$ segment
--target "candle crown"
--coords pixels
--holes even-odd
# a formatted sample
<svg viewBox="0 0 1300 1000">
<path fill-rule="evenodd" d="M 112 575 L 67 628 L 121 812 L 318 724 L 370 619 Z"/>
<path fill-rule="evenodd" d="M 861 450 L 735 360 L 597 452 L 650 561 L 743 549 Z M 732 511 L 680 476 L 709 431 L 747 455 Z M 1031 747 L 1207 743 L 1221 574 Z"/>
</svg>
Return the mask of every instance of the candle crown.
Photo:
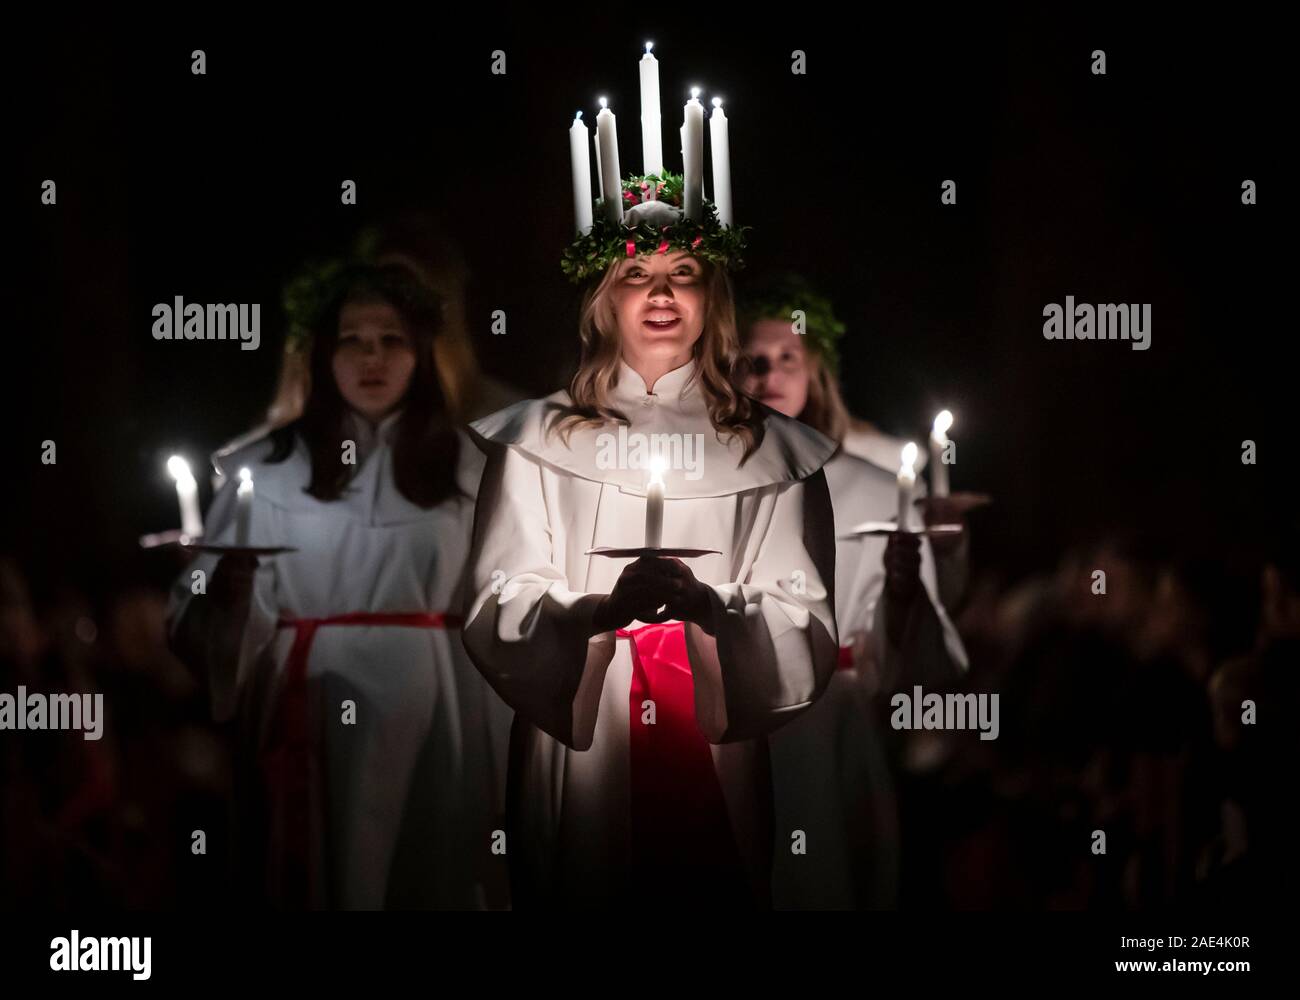
<svg viewBox="0 0 1300 1000">
<path fill-rule="evenodd" d="M 622 221 L 613 221 L 605 211 L 604 197 L 594 199 L 591 228 L 577 237 L 562 253 L 561 268 L 571 281 L 578 284 L 602 274 L 615 262 L 642 254 L 664 254 L 681 251 L 730 270 L 742 269 L 748 226 L 724 225 L 712 200 L 703 197 L 698 219 L 686 215 L 684 174 L 664 169 L 658 174 L 628 174 L 621 178 Z M 693 88 L 691 101 L 698 107 L 699 88 Z M 610 167 L 605 163 L 606 179 Z M 603 97 L 600 106 L 607 107 Z"/>
<path fill-rule="evenodd" d="M 748 227 L 722 225 L 712 202 L 704 198 L 702 220 L 685 218 L 683 203 L 684 176 L 665 170 L 662 175 L 627 175 L 622 182 L 624 216 L 622 222 L 611 222 L 602 212 L 603 198 L 595 201 L 592 229 L 568 245 L 560 262 L 564 272 L 575 284 L 600 274 L 618 260 L 642 254 L 684 252 L 733 270 L 742 268 Z"/>
</svg>

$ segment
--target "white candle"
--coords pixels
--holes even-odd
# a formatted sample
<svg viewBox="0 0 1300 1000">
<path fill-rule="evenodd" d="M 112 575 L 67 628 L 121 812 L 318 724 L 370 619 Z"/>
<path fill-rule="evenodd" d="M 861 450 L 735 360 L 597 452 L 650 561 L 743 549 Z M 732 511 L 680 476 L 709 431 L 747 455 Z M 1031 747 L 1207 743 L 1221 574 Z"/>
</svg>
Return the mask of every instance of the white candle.
<svg viewBox="0 0 1300 1000">
<path fill-rule="evenodd" d="M 658 63 L 650 51 L 654 43 L 646 42 L 646 51 L 640 62 L 641 123 L 643 147 L 643 174 L 661 176 L 663 168 L 661 129 L 661 116 Z"/>
<path fill-rule="evenodd" d="M 662 531 L 665 482 L 662 477 L 665 462 L 661 455 L 651 459 L 651 474 L 647 490 L 647 500 L 644 547 L 649 548 L 660 548 L 662 543 Z"/>
<path fill-rule="evenodd" d="M 684 123 L 682 129 L 682 142 L 684 185 L 684 217 L 700 221 L 702 217 L 703 185 L 702 171 L 703 147 L 703 105 L 698 101 L 699 87 L 692 87 L 691 97 L 684 107 Z"/>
<path fill-rule="evenodd" d="M 952 414 L 945 409 L 935 416 L 930 439 L 931 493 L 933 497 L 947 497 L 949 493 L 949 484 L 948 467 L 943 461 L 943 453 L 949 442 L 947 432 L 953 422 Z"/>
<path fill-rule="evenodd" d="M 578 236 L 588 233 L 593 226 L 590 169 L 590 155 L 587 148 L 589 130 L 581 120 L 582 112 L 578 110 L 570 130 L 570 139 L 575 225 Z"/>
<path fill-rule="evenodd" d="M 177 455 L 173 455 L 168 459 L 167 466 L 169 472 L 175 480 L 181 519 L 181 532 L 192 539 L 201 536 L 203 532 L 203 525 L 198 503 L 197 484 L 185 459 Z"/>
<path fill-rule="evenodd" d="M 910 514 L 916 477 L 914 466 L 918 451 L 916 444 L 909 441 L 901 451 L 901 466 L 897 477 L 898 489 L 898 527 L 900 531 L 910 531 Z"/>
<path fill-rule="evenodd" d="M 599 140 L 599 128 L 597 128 L 593 135 L 593 142 L 595 149 L 595 155 L 597 170 L 597 190 L 603 194 L 603 175 L 601 167 L 601 162 Z"/>
<path fill-rule="evenodd" d="M 728 227 L 732 226 L 732 200 L 729 155 L 728 121 L 722 108 L 721 98 L 714 97 L 712 101 L 714 109 L 710 117 L 710 135 L 713 178 L 713 201 L 722 225 Z"/>
<path fill-rule="evenodd" d="M 621 223 L 623 218 L 621 175 L 619 164 L 615 115 L 608 109 L 606 100 L 603 96 L 599 101 L 602 109 L 597 116 L 598 131 L 597 135 L 600 154 L 601 174 L 600 179 L 605 215 L 611 222 Z"/>
<path fill-rule="evenodd" d="M 245 467 L 239 470 L 240 483 L 237 490 L 235 529 L 235 546 L 249 546 L 252 501 L 254 494 L 254 487 L 250 470 Z"/>
</svg>

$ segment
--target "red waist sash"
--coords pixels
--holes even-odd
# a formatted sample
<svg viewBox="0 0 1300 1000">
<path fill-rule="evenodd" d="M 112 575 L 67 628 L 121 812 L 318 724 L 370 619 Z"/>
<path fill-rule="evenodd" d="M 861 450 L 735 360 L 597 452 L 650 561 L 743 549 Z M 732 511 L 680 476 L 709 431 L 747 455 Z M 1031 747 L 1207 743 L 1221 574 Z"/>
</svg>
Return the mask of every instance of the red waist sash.
<svg viewBox="0 0 1300 1000">
<path fill-rule="evenodd" d="M 642 893 L 679 906 L 747 897 L 751 893 L 708 741 L 698 727 L 695 710 L 694 685 L 686 644 L 684 622 L 644 625 L 630 632 L 619 628 L 617 636 L 631 639 L 632 675 L 629 698 L 632 878 Z M 654 704 L 654 725 L 644 722 L 646 700 Z"/>
<path fill-rule="evenodd" d="M 271 738 L 262 758 L 273 813 L 281 818 L 272 824 L 271 850 L 278 863 L 272 865 L 272 880 L 278 883 L 283 904 L 301 908 L 309 905 L 312 841 L 310 835 L 311 737 L 308 715 L 307 670 L 310 651 L 319 626 L 394 626 L 424 628 L 457 628 L 463 624 L 462 616 L 439 612 L 352 612 L 321 618 L 280 618 L 278 628 L 295 628 L 294 641 L 286 662 L 284 687 L 271 729 Z"/>
</svg>

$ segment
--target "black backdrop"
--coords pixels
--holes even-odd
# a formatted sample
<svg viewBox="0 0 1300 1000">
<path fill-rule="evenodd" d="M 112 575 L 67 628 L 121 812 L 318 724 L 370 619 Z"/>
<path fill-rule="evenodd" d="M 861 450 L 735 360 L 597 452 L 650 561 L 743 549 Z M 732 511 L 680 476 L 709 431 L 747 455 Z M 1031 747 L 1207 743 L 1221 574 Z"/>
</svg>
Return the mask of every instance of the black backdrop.
<svg viewBox="0 0 1300 1000">
<path fill-rule="evenodd" d="M 755 9 L 698 7 L 696 13 L 623 11 L 600 17 L 566 8 L 536 14 L 480 9 L 475 24 L 345 12 L 288 28 L 233 13 L 199 22 L 73 24 L 14 29 L 5 63 L 11 95 L 9 217 L 16 220 L 3 405 L 8 433 L 2 551 L 18 556 L 39 592 L 67 580 L 95 595 L 129 580 L 166 577 L 173 567 L 134 547 L 138 534 L 175 525 L 175 501 L 162 461 L 178 448 L 195 460 L 256 422 L 272 390 L 282 332 L 279 285 L 302 258 L 342 249 L 362 224 L 406 207 L 438 210 L 464 244 L 474 271 L 469 317 L 485 368 L 533 395 L 558 387 L 575 353 L 576 295 L 557 265 L 572 226 L 567 129 L 578 107 L 591 120 L 601 93 L 619 114 L 623 166 L 640 165 L 637 58 L 649 38 L 661 63 L 666 166 L 680 168 L 675 135 L 688 85 L 728 101 L 737 220 L 754 227 L 750 269 L 794 265 L 830 293 L 850 330 L 843 351 L 846 395 L 854 412 L 919 440 L 939 406 L 957 413 L 955 486 L 989 490 L 998 501 L 977 520 L 976 562 L 1012 577 L 1052 563 L 1066 545 L 1097 532 L 1124 531 L 1191 551 L 1209 539 L 1246 543 L 1289 505 L 1286 436 L 1292 329 L 1282 308 L 1281 210 L 1290 205 L 1280 150 L 1292 127 L 1283 105 L 1281 35 L 1257 24 L 1144 24 L 1077 14 L 887 21 L 871 11 L 766 20 Z M 179 295 L 196 302 L 262 302 L 262 349 L 217 342 L 154 342 L 150 307 Z M 1070 294 L 1079 301 L 1151 303 L 1153 345 L 1044 341 L 1041 308 Z M 358 181 L 359 205 L 339 205 L 341 179 Z M 40 182 L 58 181 L 58 207 L 39 205 Z M 506 310 L 509 334 L 488 336 L 489 313 Z M 939 205 L 940 182 L 958 181 L 958 205 Z M 191 49 L 206 49 L 208 75 L 190 75 Z M 1257 181 L 1260 205 L 1240 204 L 1242 179 Z M 1259 465 L 1241 465 L 1241 441 L 1259 443 Z M 42 440 L 58 442 L 58 465 L 40 465 Z M 1089 72 L 1093 48 L 1107 51 L 1107 75 Z M 807 76 L 790 74 L 792 50 L 807 52 Z M 507 74 L 489 73 L 494 48 L 507 51 Z"/>
</svg>

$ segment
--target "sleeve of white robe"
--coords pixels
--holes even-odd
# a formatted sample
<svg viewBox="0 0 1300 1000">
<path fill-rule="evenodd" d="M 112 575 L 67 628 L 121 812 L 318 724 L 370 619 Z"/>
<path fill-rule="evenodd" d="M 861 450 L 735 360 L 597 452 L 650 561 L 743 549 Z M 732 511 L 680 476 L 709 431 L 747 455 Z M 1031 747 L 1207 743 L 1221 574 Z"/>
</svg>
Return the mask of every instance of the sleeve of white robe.
<svg viewBox="0 0 1300 1000">
<path fill-rule="evenodd" d="M 177 656 L 202 678 L 209 689 L 213 718 L 220 723 L 233 717 L 240 692 L 262 651 L 274 638 L 277 620 L 274 571 L 266 559 L 258 562 L 247 618 L 219 608 L 208 592 L 219 555 L 201 552 L 179 575 L 170 592 L 168 613 L 169 641 Z M 228 476 L 217 491 L 205 520 L 204 541 L 216 544 L 233 544 L 238 478 Z M 274 507 L 254 496 L 249 526 L 254 538 L 266 535 L 267 527 L 258 532 L 259 520 L 265 525 L 276 516 Z M 204 577 L 203 593 L 195 594 L 195 573 L 201 571 Z"/>
<path fill-rule="evenodd" d="M 479 670 L 506 703 L 520 715 L 567 746 L 584 751 L 593 743 L 599 696 L 615 647 L 610 634 L 592 637 L 592 619 L 602 595 L 573 591 L 553 561 L 547 506 L 543 495 L 541 466 L 512 447 L 491 444 L 479 487 L 469 565 L 469 588 L 472 598 L 463 631 L 464 646 Z"/>
<path fill-rule="evenodd" d="M 458 429 L 459 449 L 455 478 L 456 486 L 463 495 L 460 501 L 464 515 L 464 523 L 467 528 L 472 525 L 478 490 L 484 467 L 484 456 L 465 431 Z M 462 611 L 471 595 L 470 566 L 468 560 L 460 569 L 456 585 L 447 610 Z M 435 564 L 434 572 L 446 572 L 445 568 Z M 431 591 L 434 583 L 430 581 L 428 585 Z"/>
<path fill-rule="evenodd" d="M 823 692 L 837 666 L 838 644 L 833 595 L 835 550 L 833 514 L 824 472 L 819 470 L 807 479 L 770 486 L 748 547 L 754 554 L 744 581 L 710 586 L 713 636 L 694 622 L 687 625 L 686 636 L 694 681 L 697 719 L 704 736 L 714 744 L 755 738 L 780 727 L 812 704 Z"/>
</svg>

